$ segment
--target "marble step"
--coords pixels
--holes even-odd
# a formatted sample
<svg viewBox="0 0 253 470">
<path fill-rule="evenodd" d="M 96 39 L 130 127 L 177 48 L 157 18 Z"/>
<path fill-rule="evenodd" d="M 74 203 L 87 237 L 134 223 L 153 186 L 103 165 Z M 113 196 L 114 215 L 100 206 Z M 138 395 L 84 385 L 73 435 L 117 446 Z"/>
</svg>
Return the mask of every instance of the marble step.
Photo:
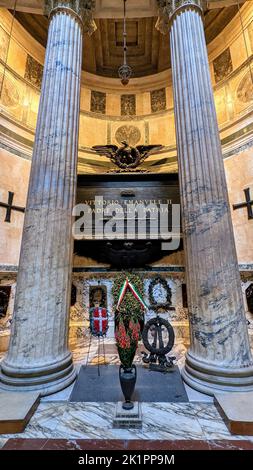
<svg viewBox="0 0 253 470">
<path fill-rule="evenodd" d="M 216 407 L 224 421 L 227 427 L 231 434 L 244 435 L 250 436 L 253 435 L 253 392 L 232 392 L 234 393 L 215 394 L 214 403 Z"/>
<path fill-rule="evenodd" d="M 38 406 L 40 401 L 40 395 L 36 392 L 0 392 L 0 434 L 8 434 L 19 433 L 23 432 L 25 428 Z"/>
</svg>

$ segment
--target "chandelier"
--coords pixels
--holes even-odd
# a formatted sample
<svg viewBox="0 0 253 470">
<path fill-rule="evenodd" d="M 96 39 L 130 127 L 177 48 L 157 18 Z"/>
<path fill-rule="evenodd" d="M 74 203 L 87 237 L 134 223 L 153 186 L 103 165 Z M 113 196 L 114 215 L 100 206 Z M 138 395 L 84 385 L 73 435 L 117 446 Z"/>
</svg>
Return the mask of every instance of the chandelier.
<svg viewBox="0 0 253 470">
<path fill-rule="evenodd" d="M 122 85 L 126 86 L 129 82 L 130 78 L 132 74 L 132 70 L 130 66 L 127 63 L 127 42 L 126 21 L 126 1 L 128 0 L 123 0 L 124 4 L 124 8 L 123 27 L 123 65 L 120 66 L 118 70 L 118 74 L 121 81 Z"/>
</svg>

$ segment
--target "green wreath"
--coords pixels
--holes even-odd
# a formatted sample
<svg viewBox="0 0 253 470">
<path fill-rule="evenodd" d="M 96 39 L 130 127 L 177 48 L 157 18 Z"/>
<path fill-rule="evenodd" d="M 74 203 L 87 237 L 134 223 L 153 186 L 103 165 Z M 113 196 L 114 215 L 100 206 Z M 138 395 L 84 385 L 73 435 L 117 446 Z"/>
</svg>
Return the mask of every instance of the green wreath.
<svg viewBox="0 0 253 470">
<path fill-rule="evenodd" d="M 166 280 L 159 276 L 157 276 L 150 282 L 148 292 L 150 306 L 154 311 L 158 310 L 162 308 L 165 309 L 171 306 L 171 301 L 172 293 L 171 289 Z M 154 288 L 157 284 L 158 284 L 162 285 L 166 292 L 166 302 L 164 303 L 159 303 L 155 300 L 153 292 Z"/>
</svg>

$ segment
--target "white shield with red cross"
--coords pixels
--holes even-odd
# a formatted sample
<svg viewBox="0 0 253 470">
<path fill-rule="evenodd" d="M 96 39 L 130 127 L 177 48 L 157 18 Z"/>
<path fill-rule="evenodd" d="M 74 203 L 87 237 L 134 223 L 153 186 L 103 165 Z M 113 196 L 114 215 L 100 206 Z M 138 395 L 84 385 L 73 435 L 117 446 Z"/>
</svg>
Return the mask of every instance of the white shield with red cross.
<svg viewBox="0 0 253 470">
<path fill-rule="evenodd" d="M 95 307 L 90 310 L 90 327 L 92 335 L 97 336 L 104 336 L 106 333 L 108 329 L 108 316 L 107 311 L 105 308 L 99 307 Z"/>
</svg>

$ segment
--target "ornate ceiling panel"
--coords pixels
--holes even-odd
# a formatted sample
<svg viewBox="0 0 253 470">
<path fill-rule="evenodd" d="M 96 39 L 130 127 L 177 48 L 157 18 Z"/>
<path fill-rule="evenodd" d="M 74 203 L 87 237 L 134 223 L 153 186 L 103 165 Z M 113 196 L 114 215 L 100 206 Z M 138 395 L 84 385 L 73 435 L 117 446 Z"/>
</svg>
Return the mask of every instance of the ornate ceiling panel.
<svg viewBox="0 0 253 470">
<path fill-rule="evenodd" d="M 134 72 L 135 77 L 145 76 L 163 71 L 170 67 L 169 35 L 165 36 L 162 35 L 155 29 L 156 17 L 148 17 L 146 18 L 132 18 L 127 20 L 128 61 Z M 122 63 L 123 49 L 122 43 L 123 35 L 123 24 L 122 19 L 102 19 L 96 18 L 97 30 L 91 37 L 85 35 L 85 44 L 83 58 L 83 69 L 91 73 L 109 77 L 118 77 L 117 70 Z M 237 6 L 231 6 L 226 8 L 216 9 L 208 11 L 205 15 L 205 30 L 207 43 L 213 40 L 231 20 L 237 12 Z M 16 12 L 16 18 L 29 33 L 42 45 L 46 47 L 48 24 L 48 19 L 44 16 L 30 13 Z"/>
</svg>

